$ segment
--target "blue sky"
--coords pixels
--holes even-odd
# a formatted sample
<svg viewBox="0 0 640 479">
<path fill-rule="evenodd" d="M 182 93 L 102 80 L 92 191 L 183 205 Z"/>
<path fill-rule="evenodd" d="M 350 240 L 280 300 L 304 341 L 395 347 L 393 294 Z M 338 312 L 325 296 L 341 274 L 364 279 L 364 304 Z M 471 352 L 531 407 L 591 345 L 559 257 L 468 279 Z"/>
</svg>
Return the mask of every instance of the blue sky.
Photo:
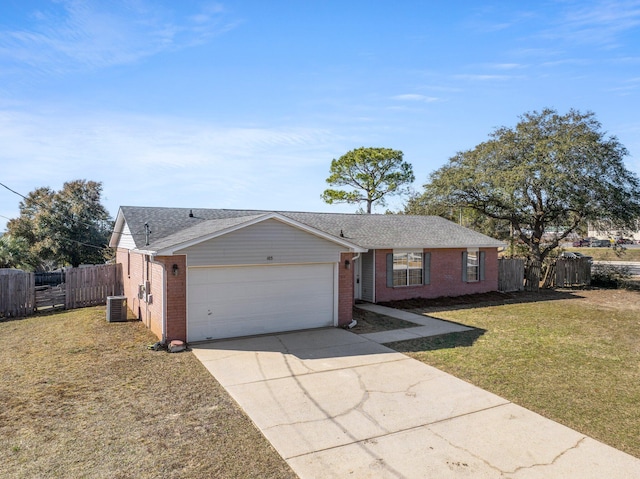
<svg viewBox="0 0 640 479">
<path fill-rule="evenodd" d="M 325 205 L 320 198 L 332 159 L 360 146 L 398 148 L 414 168 L 416 190 L 457 151 L 473 148 L 498 126 L 513 126 L 522 113 L 552 107 L 563 113 L 572 108 L 595 112 L 605 131 L 616 136 L 630 151 L 626 167 L 640 175 L 640 1 L 393 1 L 156 1 L 152 0 L 68 1 L 2 0 L 0 6 L 0 182 L 25 195 L 41 185 L 58 190 L 66 180 L 85 179 L 103 182 L 103 202 L 114 217 L 120 205 L 232 208 L 354 212 L 354 205 Z M 20 197 L 0 187 L 0 232 L 8 219 L 18 216 Z M 401 208 L 402 200 L 390 201 L 389 208 Z"/>
</svg>

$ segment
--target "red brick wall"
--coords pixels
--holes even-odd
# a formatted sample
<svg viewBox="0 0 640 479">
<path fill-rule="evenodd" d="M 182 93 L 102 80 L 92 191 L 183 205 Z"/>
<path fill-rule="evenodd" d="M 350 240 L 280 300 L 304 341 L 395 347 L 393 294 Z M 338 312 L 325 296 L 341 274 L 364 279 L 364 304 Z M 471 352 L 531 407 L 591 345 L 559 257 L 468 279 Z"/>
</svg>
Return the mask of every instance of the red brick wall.
<svg viewBox="0 0 640 479">
<path fill-rule="evenodd" d="M 144 315 L 142 314 L 143 302 L 138 299 L 138 285 L 143 284 L 145 276 L 145 264 L 144 255 L 135 253 L 128 254 L 128 250 L 124 249 L 118 249 L 116 253 L 116 262 L 122 264 L 123 276 L 124 294 L 127 298 L 127 306 L 133 313 L 136 318 L 143 320 Z"/>
<path fill-rule="evenodd" d="M 185 341 L 187 336 L 186 327 L 187 316 L 186 315 L 186 304 L 187 300 L 186 289 L 186 279 L 187 275 L 186 260 L 186 256 L 180 255 L 178 256 L 160 256 L 156 257 L 156 261 L 165 265 L 166 277 L 167 284 L 166 289 L 165 307 L 166 313 L 166 337 L 167 341 L 178 339 Z M 177 274 L 173 275 L 173 267 L 174 263 L 178 267 Z"/>
<path fill-rule="evenodd" d="M 354 285 L 353 262 L 352 257 L 355 256 L 351 253 L 341 253 L 340 260 L 338 267 L 338 325 L 341 326 L 348 325 L 352 320 L 352 314 L 354 302 Z M 345 268 L 345 261 L 349 260 L 350 266 L 349 270 Z"/>
<path fill-rule="evenodd" d="M 139 319 L 160 339 L 162 338 L 162 327 L 163 315 L 166 310 L 167 316 L 167 327 L 166 336 L 168 340 L 177 339 L 186 340 L 186 269 L 184 256 L 158 257 L 153 261 L 145 255 L 137 253 L 129 253 L 124 249 L 118 249 L 116 253 L 116 262 L 123 264 L 123 273 L 124 293 L 127 297 L 127 303 L 134 316 Z M 152 301 L 147 301 L 138 298 L 138 289 L 140 284 L 145 284 L 148 280 Z M 179 264 L 179 273 L 176 277 L 172 273 L 172 264 Z M 167 297 L 164 299 L 164 291 L 163 278 L 166 274 L 167 281 Z"/>
<path fill-rule="evenodd" d="M 386 259 L 387 252 L 392 254 L 392 250 L 376 250 L 375 262 L 376 266 L 375 280 L 376 302 L 380 302 L 416 298 L 433 298 L 447 296 L 456 296 L 494 291 L 498 289 L 498 276 L 497 249 L 493 248 L 480 249 L 485 252 L 485 280 L 476 282 L 462 282 L 462 252 L 467 249 L 445 249 L 423 250 L 431 253 L 431 273 L 429 285 L 387 288 Z"/>
</svg>

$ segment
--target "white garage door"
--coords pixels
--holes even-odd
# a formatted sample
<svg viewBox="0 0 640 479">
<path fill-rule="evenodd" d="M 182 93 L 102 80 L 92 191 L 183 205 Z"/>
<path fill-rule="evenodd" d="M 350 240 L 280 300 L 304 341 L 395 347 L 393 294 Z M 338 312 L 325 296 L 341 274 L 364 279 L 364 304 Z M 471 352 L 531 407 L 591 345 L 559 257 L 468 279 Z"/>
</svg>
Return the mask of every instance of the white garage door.
<svg viewBox="0 0 640 479">
<path fill-rule="evenodd" d="M 256 267 L 189 268 L 187 291 L 187 341 L 195 341 L 261 334 L 334 325 L 334 264 L 315 264 L 311 265 L 275 265 Z"/>
</svg>

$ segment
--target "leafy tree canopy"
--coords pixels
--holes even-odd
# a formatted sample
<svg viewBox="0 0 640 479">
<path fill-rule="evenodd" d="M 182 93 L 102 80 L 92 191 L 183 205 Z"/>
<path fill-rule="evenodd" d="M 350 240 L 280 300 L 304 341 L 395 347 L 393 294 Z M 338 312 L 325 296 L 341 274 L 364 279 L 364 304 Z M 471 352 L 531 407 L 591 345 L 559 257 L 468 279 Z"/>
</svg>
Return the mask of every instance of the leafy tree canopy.
<svg viewBox="0 0 640 479">
<path fill-rule="evenodd" d="M 8 234 L 0 235 L 0 268 L 15 268 L 25 270 L 33 269 L 37 261 L 30 256 L 28 242 L 23 238 L 15 238 Z"/>
<path fill-rule="evenodd" d="M 104 263 L 108 251 L 107 247 L 112 221 L 106 209 L 101 203 L 102 183 L 83 180 L 74 180 L 64 184 L 62 190 L 55 192 L 47 187 L 39 188 L 29 193 L 20 204 L 20 216 L 9 221 L 7 226 L 8 232 L 13 239 L 27 241 L 29 257 L 23 261 L 31 264 L 36 268 L 48 260 L 60 265 L 70 265 L 75 267 L 84 264 Z"/>
<path fill-rule="evenodd" d="M 366 203 L 366 213 L 371 213 L 373 203 L 379 202 L 383 207 L 386 203 L 384 197 L 408 192 L 408 187 L 415 179 L 411 165 L 403 160 L 403 155 L 402 151 L 385 148 L 368 148 L 362 147 L 349 151 L 338 159 L 331 160 L 330 175 L 326 180 L 329 185 L 350 187 L 350 190 L 336 189 L 326 189 L 321 196 L 327 204 L 339 203 L 359 204 Z"/>
<path fill-rule="evenodd" d="M 421 195 L 413 199 L 413 209 L 422 205 L 437 204 L 471 208 L 491 219 L 508 222 L 516 237 L 524 243 L 533 259 L 541 261 L 565 238 L 587 221 L 596 221 L 606 218 L 618 224 L 632 224 L 640 215 L 640 182 L 637 176 L 626 169 L 623 161 L 628 152 L 616 137 L 606 135 L 592 112 L 582 113 L 573 109 L 562 115 L 551 109 L 523 114 L 515 128 L 500 127 L 491 133 L 489 139 L 470 150 L 458 153 L 444 166 L 432 173 Z M 543 234 L 552 228 L 559 233 L 548 243 L 543 243 Z"/>
</svg>

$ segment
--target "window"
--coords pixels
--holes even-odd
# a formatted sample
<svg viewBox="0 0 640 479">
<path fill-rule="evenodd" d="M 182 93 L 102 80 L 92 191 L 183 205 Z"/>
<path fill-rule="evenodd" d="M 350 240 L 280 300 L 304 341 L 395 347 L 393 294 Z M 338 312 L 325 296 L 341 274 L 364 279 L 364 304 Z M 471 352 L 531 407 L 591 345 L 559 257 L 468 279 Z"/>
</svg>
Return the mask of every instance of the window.
<svg viewBox="0 0 640 479">
<path fill-rule="evenodd" d="M 483 281 L 485 278 L 485 252 L 480 251 L 476 248 L 469 248 L 468 250 L 462 253 L 462 281 L 467 282 L 474 282 Z"/>
<path fill-rule="evenodd" d="M 478 252 L 467 252 L 467 262 L 466 266 L 467 270 L 467 281 L 472 282 L 479 281 L 479 269 Z"/>
<path fill-rule="evenodd" d="M 420 252 L 410 252 L 406 253 L 393 253 L 393 285 L 394 287 L 398 286 L 423 285 L 423 254 Z"/>
<path fill-rule="evenodd" d="M 389 288 L 407 286 L 427 285 L 430 284 L 430 268 L 431 252 L 397 251 L 386 255 L 387 260 L 386 267 L 387 280 L 386 285 Z"/>
</svg>

